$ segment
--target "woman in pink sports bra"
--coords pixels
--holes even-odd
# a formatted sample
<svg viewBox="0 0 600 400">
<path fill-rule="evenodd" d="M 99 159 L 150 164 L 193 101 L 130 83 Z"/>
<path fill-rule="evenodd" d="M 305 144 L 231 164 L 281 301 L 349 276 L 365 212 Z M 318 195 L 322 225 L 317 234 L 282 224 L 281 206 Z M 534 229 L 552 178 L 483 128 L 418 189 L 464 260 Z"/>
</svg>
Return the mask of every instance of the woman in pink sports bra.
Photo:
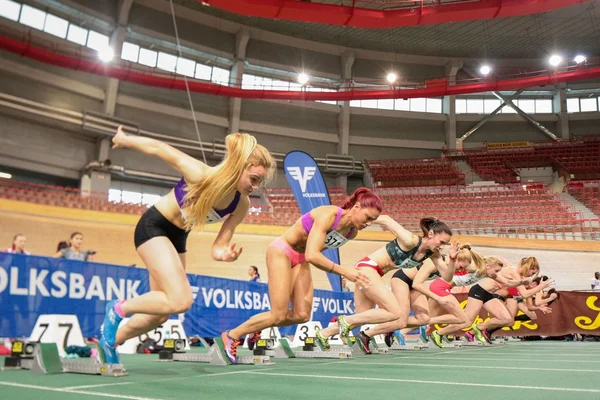
<svg viewBox="0 0 600 400">
<path fill-rule="evenodd" d="M 304 215 L 279 238 L 270 244 L 267 251 L 268 284 L 271 310 L 254 316 L 243 324 L 222 334 L 223 345 L 222 352 L 234 365 L 237 361 L 237 347 L 241 342 L 241 338 L 248 334 L 258 332 L 265 328 L 276 326 L 286 326 L 306 322 L 310 319 L 314 289 L 310 269 L 310 264 L 322 270 L 342 275 L 348 280 L 356 283 L 357 287 L 369 287 L 369 281 L 365 274 L 352 267 L 343 267 L 332 262 L 321 253 L 325 248 L 338 248 L 354 238 L 360 230 L 366 228 L 379 217 L 383 207 L 381 199 L 367 188 L 360 188 L 354 192 L 350 199 L 341 207 L 331 206 L 320 206 Z M 291 310 L 289 306 L 290 300 L 292 304 Z"/>
</svg>

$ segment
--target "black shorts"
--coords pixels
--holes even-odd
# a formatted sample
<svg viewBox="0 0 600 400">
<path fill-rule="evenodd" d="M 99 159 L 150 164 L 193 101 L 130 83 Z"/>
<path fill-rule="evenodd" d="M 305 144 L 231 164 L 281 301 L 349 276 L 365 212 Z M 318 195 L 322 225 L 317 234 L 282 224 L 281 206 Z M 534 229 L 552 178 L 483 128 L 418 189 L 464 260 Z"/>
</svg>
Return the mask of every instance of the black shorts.
<svg viewBox="0 0 600 400">
<path fill-rule="evenodd" d="M 494 298 L 493 294 L 489 292 L 482 288 L 479 284 L 475 284 L 470 290 L 467 297 L 471 297 L 478 300 L 481 300 L 484 304 Z"/>
<path fill-rule="evenodd" d="M 178 253 L 186 253 L 186 243 L 189 232 L 182 229 L 176 226 L 168 220 L 152 205 L 141 217 L 136 227 L 134 235 L 134 241 L 136 249 L 149 240 L 155 237 L 167 237 L 173 245 Z"/>
<path fill-rule="evenodd" d="M 396 278 L 401 280 L 405 282 L 412 291 L 412 288 L 413 280 L 406 275 L 401 268 L 400 270 L 396 271 L 392 277 L 392 278 Z"/>
<path fill-rule="evenodd" d="M 492 296 L 494 298 L 496 298 L 503 302 L 507 301 L 505 297 L 500 295 L 501 294 L 493 293 Z"/>
</svg>

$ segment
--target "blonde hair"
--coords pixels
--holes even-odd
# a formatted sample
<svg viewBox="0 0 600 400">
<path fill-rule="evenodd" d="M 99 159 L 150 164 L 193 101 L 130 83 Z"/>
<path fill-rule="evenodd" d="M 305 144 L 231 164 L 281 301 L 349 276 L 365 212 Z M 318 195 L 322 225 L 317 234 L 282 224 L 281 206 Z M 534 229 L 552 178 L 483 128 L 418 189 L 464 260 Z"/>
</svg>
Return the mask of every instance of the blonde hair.
<svg viewBox="0 0 600 400">
<path fill-rule="evenodd" d="M 483 258 L 486 267 L 489 265 L 497 265 L 501 267 L 504 267 L 506 264 L 499 258 L 495 256 L 488 256 Z"/>
<path fill-rule="evenodd" d="M 474 263 L 476 267 L 476 272 L 479 277 L 485 275 L 486 268 L 486 264 L 484 260 L 481 255 L 474 251 L 469 244 L 464 244 L 459 247 L 460 250 L 457 254 L 457 261 L 465 261 L 470 264 Z"/>
<path fill-rule="evenodd" d="M 214 207 L 218 200 L 235 191 L 239 180 L 246 169 L 251 166 L 262 166 L 266 169 L 265 184 L 272 180 L 276 169 L 276 162 L 265 147 L 257 143 L 256 138 L 249 134 L 233 133 L 226 136 L 225 142 L 227 153 L 223 161 L 212 169 L 212 171 L 203 181 L 187 185 L 187 191 L 184 198 L 184 208 L 189 216 L 186 221 L 185 228 L 189 230 L 193 227 L 202 227 L 205 223 L 209 210 Z"/>
<path fill-rule="evenodd" d="M 523 275 L 528 275 L 529 273 L 532 269 L 536 268 L 538 272 L 537 271 L 536 275 L 539 274 L 540 270 L 540 266 L 538 261 L 535 257 L 531 256 L 533 257 L 525 257 L 520 260 L 518 266 L 518 270 L 524 269 L 523 270 Z"/>
</svg>

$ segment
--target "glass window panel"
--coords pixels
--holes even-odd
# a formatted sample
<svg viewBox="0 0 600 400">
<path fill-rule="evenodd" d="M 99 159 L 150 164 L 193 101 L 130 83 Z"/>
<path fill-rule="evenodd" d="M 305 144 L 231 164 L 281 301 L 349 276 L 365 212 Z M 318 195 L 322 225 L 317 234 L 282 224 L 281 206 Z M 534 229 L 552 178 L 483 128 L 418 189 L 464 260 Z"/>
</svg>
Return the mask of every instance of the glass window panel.
<svg viewBox="0 0 600 400">
<path fill-rule="evenodd" d="M 157 53 L 158 52 L 143 48 L 140 48 L 139 55 L 139 61 L 138 61 L 140 64 L 152 67 L 156 67 L 157 59 Z"/>
<path fill-rule="evenodd" d="M 500 106 L 502 102 L 498 99 L 484 99 L 484 113 L 487 114 L 491 114 L 496 108 Z"/>
<path fill-rule="evenodd" d="M 292 91 L 301 91 L 302 89 L 302 85 L 298 83 L 290 82 L 289 84 L 291 92 Z"/>
<path fill-rule="evenodd" d="M 176 72 L 179 74 L 184 75 L 190 77 L 194 77 L 195 67 L 196 62 L 192 60 L 180 57 L 177 60 Z"/>
<path fill-rule="evenodd" d="M 352 100 L 349 102 L 349 106 L 352 107 L 361 107 L 361 100 Z"/>
<path fill-rule="evenodd" d="M 44 31 L 58 37 L 65 39 L 67 34 L 69 23 L 67 20 L 58 17 L 51 14 L 47 14 L 45 23 L 44 27 Z"/>
<path fill-rule="evenodd" d="M 11 0 L 0 0 L 0 16 L 14 21 L 18 21 L 21 8 L 20 4 Z"/>
<path fill-rule="evenodd" d="M 410 111 L 415 112 L 425 112 L 426 110 L 426 103 L 427 103 L 425 98 L 413 98 L 411 99 L 410 100 Z"/>
<path fill-rule="evenodd" d="M 432 113 L 442 113 L 442 99 L 434 98 L 427 98 L 426 103 L 426 108 L 427 112 Z"/>
<path fill-rule="evenodd" d="M 502 113 L 505 114 L 515 114 L 517 113 L 513 108 L 508 105 L 505 105 L 502 109 Z"/>
<path fill-rule="evenodd" d="M 76 43 L 80 45 L 85 46 L 86 42 L 87 42 L 88 30 L 82 28 L 72 24 L 69 24 L 67 36 L 67 40 Z"/>
<path fill-rule="evenodd" d="M 410 111 L 410 100 L 408 99 L 395 99 L 394 102 L 394 108 L 395 110 L 404 111 Z"/>
<path fill-rule="evenodd" d="M 598 110 L 597 107 L 597 102 L 596 98 L 581 98 L 580 101 L 580 111 L 583 112 L 594 112 Z"/>
<path fill-rule="evenodd" d="M 91 48 L 97 51 L 101 51 L 105 49 L 109 46 L 109 40 L 108 36 L 104 35 L 90 29 L 88 37 L 87 47 Z"/>
<path fill-rule="evenodd" d="M 273 90 L 285 90 L 285 91 L 289 90 L 289 82 L 280 80 L 273 80 L 272 83 Z"/>
<path fill-rule="evenodd" d="M 553 113 L 553 101 L 550 99 L 537 99 L 535 100 L 536 104 L 536 113 Z"/>
<path fill-rule="evenodd" d="M 33 7 L 27 5 L 23 5 L 22 8 L 19 22 L 25 25 L 35 28 L 39 30 L 43 30 L 45 22 L 46 14 L 45 12 Z"/>
<path fill-rule="evenodd" d="M 109 193 L 108 200 L 111 201 L 117 202 L 121 202 L 121 190 L 115 189 L 109 189 Z"/>
<path fill-rule="evenodd" d="M 580 109 L 579 98 L 567 98 L 567 112 L 570 113 L 580 112 Z"/>
<path fill-rule="evenodd" d="M 242 89 L 254 89 L 254 83 L 255 79 L 254 75 L 247 74 L 243 74 L 242 79 Z"/>
<path fill-rule="evenodd" d="M 361 107 L 366 108 L 377 108 L 377 101 L 379 100 L 368 99 L 370 100 L 361 100 Z"/>
<path fill-rule="evenodd" d="M 140 49 L 138 45 L 132 43 L 126 42 L 123 43 L 123 44 L 121 56 L 122 59 L 128 61 L 134 62 L 138 62 L 138 58 L 139 52 Z"/>
<path fill-rule="evenodd" d="M 467 99 L 466 105 L 467 109 L 467 113 L 472 114 L 483 114 L 484 112 L 484 101 L 481 99 Z"/>
<path fill-rule="evenodd" d="M 173 55 L 166 53 L 160 52 L 158 53 L 157 68 L 171 72 L 175 72 L 177 61 L 177 57 Z"/>
<path fill-rule="evenodd" d="M 378 108 L 380 109 L 393 110 L 394 108 L 394 99 L 381 99 L 379 100 L 378 101 Z"/>
<path fill-rule="evenodd" d="M 142 204 L 149 206 L 149 207 L 154 205 L 161 197 L 162 196 L 158 195 L 144 193 L 142 196 Z"/>
<path fill-rule="evenodd" d="M 212 80 L 212 82 L 218 84 L 223 85 L 227 85 L 229 84 L 230 72 L 229 70 L 217 67 L 213 67 Z"/>
<path fill-rule="evenodd" d="M 142 194 L 138 192 L 126 191 L 122 191 L 121 195 L 122 197 L 122 202 L 127 203 L 132 203 L 137 204 L 141 203 L 142 198 Z"/>
<path fill-rule="evenodd" d="M 467 99 L 456 99 L 456 103 L 455 107 L 457 115 L 458 114 L 462 114 L 467 113 L 466 100 Z"/>
<path fill-rule="evenodd" d="M 197 63 L 196 66 L 195 78 L 209 81 L 211 80 L 212 72 L 212 68 L 209 66 L 203 64 Z"/>
</svg>

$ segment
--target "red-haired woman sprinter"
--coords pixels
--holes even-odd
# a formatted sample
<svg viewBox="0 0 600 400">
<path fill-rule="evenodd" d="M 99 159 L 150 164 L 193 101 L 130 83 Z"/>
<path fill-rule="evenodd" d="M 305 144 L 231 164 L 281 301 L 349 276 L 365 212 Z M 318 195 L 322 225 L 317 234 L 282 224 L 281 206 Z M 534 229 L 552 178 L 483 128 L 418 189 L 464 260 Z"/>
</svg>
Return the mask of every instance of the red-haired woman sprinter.
<svg viewBox="0 0 600 400">
<path fill-rule="evenodd" d="M 320 206 L 303 215 L 299 220 L 280 237 L 269 245 L 266 256 L 268 275 L 268 282 L 271 310 L 254 316 L 239 326 L 222 334 L 223 346 L 221 350 L 233 364 L 237 362 L 237 348 L 241 342 L 241 338 L 248 334 L 258 332 L 268 327 L 292 325 L 309 321 L 314 291 L 310 268 L 310 264 L 324 271 L 339 274 L 356 283 L 358 287 L 369 287 L 369 281 L 366 275 L 355 268 L 338 265 L 328 259 L 321 252 L 326 248 L 339 248 L 357 235 L 358 231 L 367 227 L 379 217 L 383 207 L 381 199 L 367 188 L 360 188 L 354 192 L 350 199 L 341 207 L 333 206 Z"/>
</svg>

